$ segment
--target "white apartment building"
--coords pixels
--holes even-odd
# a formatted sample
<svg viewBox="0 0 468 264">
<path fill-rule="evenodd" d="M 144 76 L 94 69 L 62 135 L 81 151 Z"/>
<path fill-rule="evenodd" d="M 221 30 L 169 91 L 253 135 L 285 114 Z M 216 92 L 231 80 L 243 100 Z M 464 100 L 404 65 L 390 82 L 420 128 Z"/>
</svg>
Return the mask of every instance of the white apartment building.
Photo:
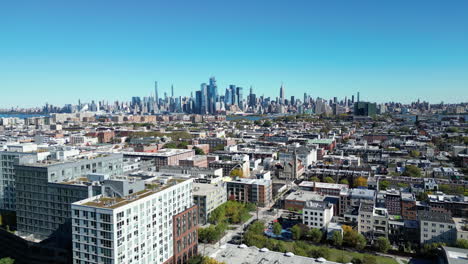
<svg viewBox="0 0 468 264">
<path fill-rule="evenodd" d="M 442 242 L 447 244 L 451 244 L 456 241 L 457 236 L 457 232 L 456 225 L 453 219 L 450 214 L 432 211 L 418 211 L 419 222 L 420 232 L 420 243 L 422 244 L 427 243 Z"/>
<path fill-rule="evenodd" d="M 133 194 L 126 197 L 111 198 L 100 196 L 92 197 L 72 204 L 73 263 L 98 263 L 111 264 L 124 263 L 129 264 L 133 263 L 150 264 L 175 263 L 175 256 L 184 250 L 186 246 L 197 242 L 196 225 L 198 221 L 196 210 L 192 210 L 193 206 L 192 189 L 192 179 L 186 180 L 172 180 L 166 185 L 152 184 L 147 186 L 145 190 Z M 189 209 L 188 219 L 178 219 L 178 215 L 184 214 Z M 182 244 L 182 239 L 176 243 L 175 237 L 186 234 Z M 197 253 L 195 245 L 195 251 L 188 254 L 187 258 Z"/>
<path fill-rule="evenodd" d="M 376 207 L 372 204 L 366 203 L 361 203 L 359 208 L 358 223 L 358 232 L 362 234 L 371 240 L 377 237 L 383 236 L 387 238 L 389 230 L 388 227 L 388 213 L 387 209 L 383 208 Z"/>
<path fill-rule="evenodd" d="M 328 202 L 320 201 L 307 201 L 305 206 L 303 210 L 303 224 L 304 224 L 311 228 L 317 228 L 319 229 L 326 228 L 330 222 L 334 214 L 333 208 L 333 204 Z"/>
</svg>

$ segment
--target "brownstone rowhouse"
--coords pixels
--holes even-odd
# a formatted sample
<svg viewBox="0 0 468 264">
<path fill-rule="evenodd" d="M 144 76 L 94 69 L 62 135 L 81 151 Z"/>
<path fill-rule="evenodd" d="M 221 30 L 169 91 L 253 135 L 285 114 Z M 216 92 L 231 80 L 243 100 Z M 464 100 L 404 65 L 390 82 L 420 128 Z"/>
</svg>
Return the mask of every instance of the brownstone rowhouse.
<svg viewBox="0 0 468 264">
<path fill-rule="evenodd" d="M 173 217 L 173 253 L 172 264 L 183 264 L 188 263 L 188 260 L 193 256 L 197 255 L 198 241 L 197 229 L 198 217 L 198 210 L 196 204 L 186 210 L 174 216 Z"/>
</svg>

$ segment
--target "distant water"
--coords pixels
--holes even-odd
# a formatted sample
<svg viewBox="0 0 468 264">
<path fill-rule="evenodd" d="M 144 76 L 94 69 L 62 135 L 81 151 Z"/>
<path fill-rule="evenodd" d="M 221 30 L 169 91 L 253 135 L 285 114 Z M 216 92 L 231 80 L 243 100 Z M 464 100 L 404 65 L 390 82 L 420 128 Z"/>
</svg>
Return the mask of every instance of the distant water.
<svg viewBox="0 0 468 264">
<path fill-rule="evenodd" d="M 27 114 L 17 113 L 14 113 L 10 114 L 0 114 L 0 118 L 7 118 L 14 117 L 22 119 L 34 117 L 41 117 L 50 116 L 47 114 Z"/>
<path fill-rule="evenodd" d="M 244 116 L 238 115 L 240 116 L 227 116 L 226 119 L 227 121 L 238 120 L 244 119 L 252 121 L 260 120 L 261 119 L 266 118 L 268 117 L 260 116 Z"/>
<path fill-rule="evenodd" d="M 256 115 L 248 115 L 244 116 L 240 115 L 227 116 L 226 119 L 228 121 L 244 119 L 248 120 L 253 121 L 264 119 L 271 119 L 279 117 L 289 115 L 287 114 L 272 114 L 268 115 L 264 115 L 262 116 Z"/>
</svg>

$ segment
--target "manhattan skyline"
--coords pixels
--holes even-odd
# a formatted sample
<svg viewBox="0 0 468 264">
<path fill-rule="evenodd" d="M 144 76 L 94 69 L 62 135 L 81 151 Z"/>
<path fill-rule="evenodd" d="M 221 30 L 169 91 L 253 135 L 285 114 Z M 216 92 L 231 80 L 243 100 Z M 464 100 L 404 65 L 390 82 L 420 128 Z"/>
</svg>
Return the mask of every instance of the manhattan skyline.
<svg viewBox="0 0 468 264">
<path fill-rule="evenodd" d="M 291 3 L 272 1 L 221 3 L 206 1 L 202 3 L 166 3 L 145 1 L 138 6 L 118 1 L 87 2 L 66 4 L 55 1 L 4 3 L 0 15 L 0 58 L 0 89 L 3 93 L 0 107 L 35 107 L 46 103 L 58 105 L 93 100 L 128 100 L 133 96 L 148 96 L 154 93 L 154 81 L 158 81 L 160 98 L 165 92 L 169 95 L 174 84 L 174 96 L 190 96 L 190 92 L 195 93 L 209 76 L 215 76 L 222 92 L 232 83 L 243 87 L 246 94 L 251 85 L 256 94 L 274 98 L 278 96 L 279 88 L 283 82 L 286 92 L 285 97 L 295 96 L 300 99 L 303 94 L 329 99 L 335 96 L 342 98 L 360 92 L 363 100 L 379 102 L 399 101 L 407 103 L 420 99 L 434 103 L 454 103 L 467 101 L 468 69 L 468 4 L 464 1 L 451 1 L 447 3 L 428 1 L 377 3 L 370 1 L 357 1 L 349 4 L 344 1 L 322 2 L 298 1 Z"/>
</svg>

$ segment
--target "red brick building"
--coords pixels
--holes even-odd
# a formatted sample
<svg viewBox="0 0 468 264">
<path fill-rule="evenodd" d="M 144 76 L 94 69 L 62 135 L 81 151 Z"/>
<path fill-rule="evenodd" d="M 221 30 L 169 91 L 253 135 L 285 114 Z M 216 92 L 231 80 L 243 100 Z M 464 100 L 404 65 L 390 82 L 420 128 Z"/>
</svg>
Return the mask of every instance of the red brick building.
<svg viewBox="0 0 468 264">
<path fill-rule="evenodd" d="M 182 264 L 187 263 L 190 258 L 197 255 L 198 245 L 197 222 L 198 224 L 198 210 L 196 204 L 194 206 L 188 209 L 177 215 L 173 216 L 173 254 L 172 261 L 168 263 L 177 264 Z"/>
</svg>

